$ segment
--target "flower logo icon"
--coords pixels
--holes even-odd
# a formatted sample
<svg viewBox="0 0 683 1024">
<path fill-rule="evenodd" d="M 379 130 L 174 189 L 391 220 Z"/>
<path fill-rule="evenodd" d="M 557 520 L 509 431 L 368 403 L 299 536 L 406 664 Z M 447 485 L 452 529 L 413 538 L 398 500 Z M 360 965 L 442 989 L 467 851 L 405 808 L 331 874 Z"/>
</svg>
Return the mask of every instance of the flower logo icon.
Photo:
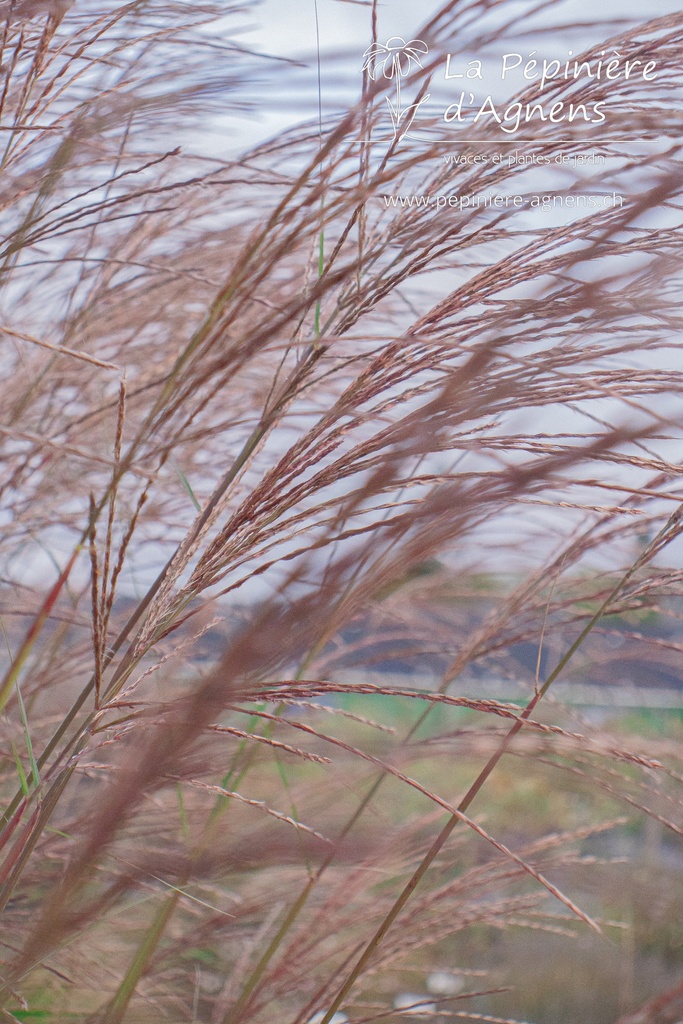
<svg viewBox="0 0 683 1024">
<path fill-rule="evenodd" d="M 404 77 L 408 75 L 412 69 L 412 64 L 422 69 L 421 55 L 428 54 L 428 46 L 420 39 L 407 42 L 401 37 L 393 36 L 384 45 L 376 43 L 367 48 L 364 54 L 365 60 L 362 70 L 367 72 L 374 81 L 380 74 L 387 79 Z"/>
<path fill-rule="evenodd" d="M 379 77 L 395 80 L 396 86 L 395 103 L 387 96 L 387 102 L 392 120 L 395 140 L 400 140 L 406 135 L 410 128 L 420 105 L 429 98 L 429 94 L 404 109 L 401 104 L 401 78 L 408 76 L 413 69 L 423 69 L 422 58 L 430 51 L 424 40 L 416 39 L 406 42 L 401 36 L 393 36 L 384 44 L 374 43 L 364 51 L 364 62 L 361 70 L 375 82 Z"/>
</svg>

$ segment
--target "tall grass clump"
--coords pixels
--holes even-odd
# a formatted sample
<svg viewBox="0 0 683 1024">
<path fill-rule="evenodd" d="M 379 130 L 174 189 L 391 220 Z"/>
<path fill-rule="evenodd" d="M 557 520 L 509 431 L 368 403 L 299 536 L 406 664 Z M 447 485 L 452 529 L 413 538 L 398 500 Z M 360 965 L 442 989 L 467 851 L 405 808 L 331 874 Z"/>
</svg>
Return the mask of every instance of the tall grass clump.
<svg viewBox="0 0 683 1024">
<path fill-rule="evenodd" d="M 0 97 L 1 570 L 2 671 L 0 873 L 2 1019 L 61 1022 L 356 1022 L 421 1017 L 507 1021 L 532 1005 L 539 964 L 547 963 L 557 1022 L 573 1020 L 571 980 L 559 972 L 582 944 L 633 961 L 647 881 L 620 863 L 631 836 L 681 841 L 681 755 L 673 732 L 626 736 L 609 718 L 582 717 L 571 703 L 571 686 L 603 679 L 618 693 L 626 671 L 680 678 L 680 394 L 680 172 L 677 118 L 683 17 L 592 26 L 594 46 L 658 61 L 657 80 L 582 81 L 581 102 L 609 101 L 613 119 L 600 138 L 547 120 L 517 150 L 550 158 L 598 148 L 606 162 L 584 170 L 510 162 L 445 165 L 442 142 L 386 135 L 391 79 L 365 79 L 357 102 L 221 158 L 205 144 L 217 122 L 240 129 L 274 88 L 272 67 L 240 42 L 250 12 L 239 2 L 12 2 L 0 4 L 3 87 Z M 561 28 L 551 6 L 450 2 L 416 33 L 431 53 L 402 84 L 404 101 L 427 95 L 443 55 L 493 52 L 502 38 L 543 43 Z M 557 219 L 485 207 L 440 215 L 383 197 L 540 191 L 619 193 L 624 205 Z M 652 925 L 665 965 L 648 980 L 634 968 L 616 993 L 596 984 L 584 1005 L 601 1021 L 677 999 L 670 961 L 679 941 Z M 542 949 L 501 972 L 490 952 L 520 930 Z M 471 132 L 468 152 L 498 148 L 499 132 L 482 121 Z M 492 678 L 521 686 L 516 699 L 491 696 Z M 576 82 L 557 81 L 552 98 L 576 98 Z M 376 5 L 368 12 L 368 44 L 378 43 Z"/>
</svg>

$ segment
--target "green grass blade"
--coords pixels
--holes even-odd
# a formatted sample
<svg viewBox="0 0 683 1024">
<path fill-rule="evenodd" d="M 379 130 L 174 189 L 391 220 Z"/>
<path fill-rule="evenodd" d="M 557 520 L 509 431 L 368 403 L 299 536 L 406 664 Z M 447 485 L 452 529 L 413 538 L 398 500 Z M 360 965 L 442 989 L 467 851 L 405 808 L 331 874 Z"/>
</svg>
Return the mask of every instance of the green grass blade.
<svg viewBox="0 0 683 1024">
<path fill-rule="evenodd" d="M 25 771 L 21 762 L 21 760 L 14 744 L 12 744 L 12 750 L 16 768 L 19 777 L 21 790 L 25 798 L 29 796 L 30 789 Z"/>
<path fill-rule="evenodd" d="M 145 970 L 176 908 L 180 895 L 179 890 L 173 890 L 167 897 L 159 908 L 150 926 L 147 930 L 133 960 L 114 997 L 100 1019 L 100 1024 L 120 1024 L 125 1018 L 130 1001 Z"/>
<path fill-rule="evenodd" d="M 16 684 L 17 696 L 27 752 L 31 769 L 31 776 L 33 785 L 37 788 L 40 784 L 40 773 L 35 759 L 26 711 L 18 680 L 17 679 Z"/>
<path fill-rule="evenodd" d="M 174 459 L 170 459 L 176 473 L 183 487 L 189 496 L 196 511 L 201 513 L 201 506 L 187 478 Z"/>
</svg>

